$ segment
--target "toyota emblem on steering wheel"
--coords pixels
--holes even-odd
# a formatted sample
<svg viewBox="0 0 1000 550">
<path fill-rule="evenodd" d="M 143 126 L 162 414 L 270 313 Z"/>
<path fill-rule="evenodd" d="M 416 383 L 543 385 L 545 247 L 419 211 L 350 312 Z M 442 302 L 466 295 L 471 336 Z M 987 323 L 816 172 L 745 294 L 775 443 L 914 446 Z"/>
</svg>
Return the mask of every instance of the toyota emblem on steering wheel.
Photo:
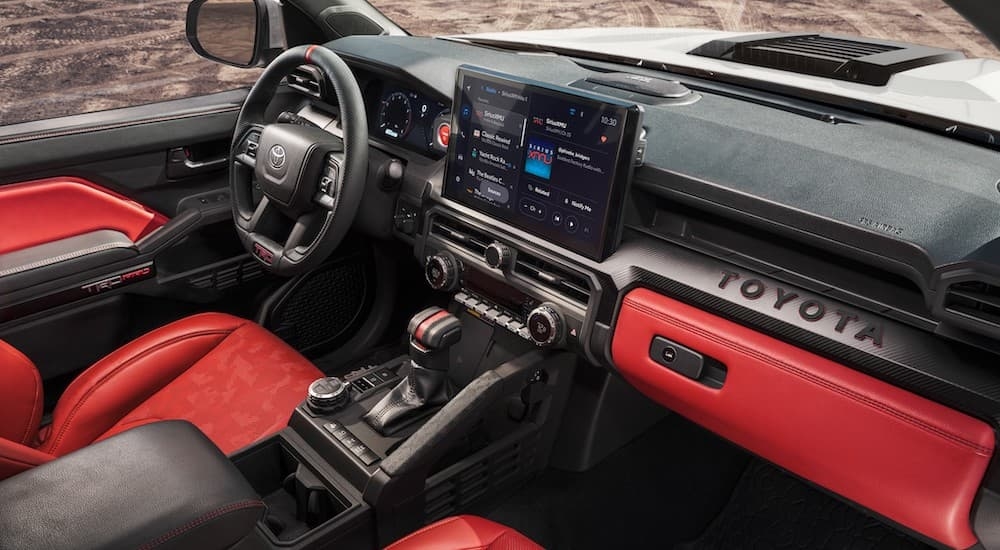
<svg viewBox="0 0 1000 550">
<path fill-rule="evenodd" d="M 275 145 L 270 149 L 268 158 L 270 166 L 276 170 L 280 169 L 285 165 L 286 159 L 286 152 L 282 145 Z"/>
</svg>

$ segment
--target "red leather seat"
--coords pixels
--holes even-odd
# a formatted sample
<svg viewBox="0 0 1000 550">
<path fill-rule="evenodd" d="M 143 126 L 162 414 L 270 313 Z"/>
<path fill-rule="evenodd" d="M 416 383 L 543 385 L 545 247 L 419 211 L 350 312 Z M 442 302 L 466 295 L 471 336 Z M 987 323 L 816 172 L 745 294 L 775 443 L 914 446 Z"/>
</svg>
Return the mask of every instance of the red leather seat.
<svg viewBox="0 0 1000 550">
<path fill-rule="evenodd" d="M 197 426 L 226 454 L 283 429 L 295 407 L 305 398 L 308 385 L 323 374 L 296 351 L 254 322 L 222 314 L 208 313 L 183 319 L 151 332 L 131 342 L 94 364 L 71 383 L 55 407 L 51 424 L 39 432 L 42 409 L 42 387 L 40 377 L 31 360 L 0 340 L 0 480 L 138 425 L 169 419 L 186 419 Z"/>
<path fill-rule="evenodd" d="M 439 521 L 411 534 L 388 546 L 385 550 L 544 550 L 540 546 L 517 531 L 513 529 L 476 516 L 463 515 L 447 518 Z"/>
</svg>

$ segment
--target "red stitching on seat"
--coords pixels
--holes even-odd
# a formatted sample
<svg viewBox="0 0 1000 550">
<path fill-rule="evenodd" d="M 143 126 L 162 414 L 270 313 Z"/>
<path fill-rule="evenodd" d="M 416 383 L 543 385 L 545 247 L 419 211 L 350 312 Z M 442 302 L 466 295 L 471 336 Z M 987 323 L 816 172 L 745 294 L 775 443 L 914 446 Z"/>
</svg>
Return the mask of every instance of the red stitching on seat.
<svg viewBox="0 0 1000 550">
<path fill-rule="evenodd" d="M 257 507 L 264 508 L 264 503 L 259 500 L 236 502 L 219 508 L 168 532 L 140 547 L 140 550 L 149 550 L 157 547 L 172 539 L 185 533 L 205 523 L 222 516 L 231 512 Z"/>
</svg>

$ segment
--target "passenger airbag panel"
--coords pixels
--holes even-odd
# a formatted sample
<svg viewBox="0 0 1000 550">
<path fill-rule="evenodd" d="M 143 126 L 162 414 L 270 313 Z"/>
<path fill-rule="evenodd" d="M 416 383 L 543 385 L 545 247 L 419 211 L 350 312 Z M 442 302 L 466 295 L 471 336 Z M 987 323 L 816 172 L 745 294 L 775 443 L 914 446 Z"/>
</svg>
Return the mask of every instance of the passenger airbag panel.
<svg viewBox="0 0 1000 550">
<path fill-rule="evenodd" d="M 994 449 L 994 431 L 985 423 L 824 358 L 646 289 L 637 289 L 625 296 L 615 329 L 611 352 L 616 367 L 629 382 L 658 402 L 760 456 L 792 472 L 912 530 L 951 547 L 966 548 L 977 542 L 970 524 L 970 511 Z M 722 362 L 728 370 L 724 386 L 716 390 L 662 366 L 649 357 L 650 344 L 659 336 Z"/>
</svg>

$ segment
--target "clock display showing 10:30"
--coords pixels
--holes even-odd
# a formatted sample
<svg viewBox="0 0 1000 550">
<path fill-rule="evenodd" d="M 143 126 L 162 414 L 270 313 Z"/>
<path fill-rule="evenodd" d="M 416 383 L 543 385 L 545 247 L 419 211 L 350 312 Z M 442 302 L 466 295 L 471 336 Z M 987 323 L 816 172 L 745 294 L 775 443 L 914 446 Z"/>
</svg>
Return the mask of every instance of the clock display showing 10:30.
<svg viewBox="0 0 1000 550">
<path fill-rule="evenodd" d="M 600 120 L 602 124 L 612 127 L 616 127 L 618 124 L 618 118 L 613 116 L 602 115 Z"/>
</svg>

